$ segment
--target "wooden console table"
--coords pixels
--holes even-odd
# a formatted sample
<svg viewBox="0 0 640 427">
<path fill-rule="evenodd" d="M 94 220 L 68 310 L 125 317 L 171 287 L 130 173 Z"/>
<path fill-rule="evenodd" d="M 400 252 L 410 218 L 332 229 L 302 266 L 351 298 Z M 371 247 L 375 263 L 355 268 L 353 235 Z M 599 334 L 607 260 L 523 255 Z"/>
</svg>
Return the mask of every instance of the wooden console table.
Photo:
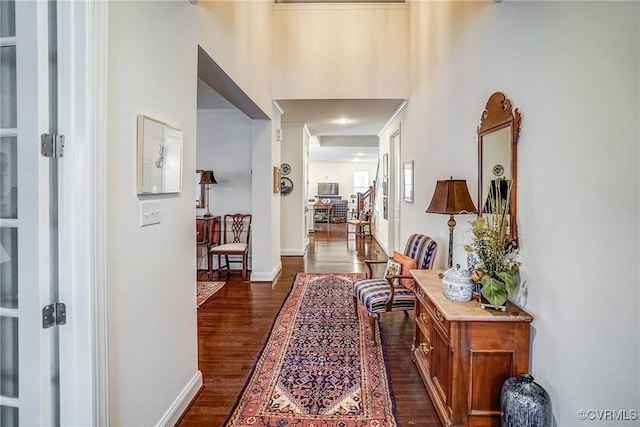
<svg viewBox="0 0 640 427">
<path fill-rule="evenodd" d="M 314 223 L 315 221 L 315 215 L 317 210 L 325 210 L 326 212 L 326 217 L 327 227 L 329 227 L 331 215 L 331 210 L 333 209 L 333 205 L 331 204 L 316 203 L 315 205 L 314 203 Z"/>
<path fill-rule="evenodd" d="M 477 300 L 462 303 L 449 300 L 443 294 L 442 281 L 437 270 L 411 270 L 416 282 L 416 296 L 414 342 L 412 346 L 412 356 L 441 421 L 444 426 L 501 426 L 500 396 L 502 385 L 506 379 L 529 371 L 529 341 L 532 316 L 509 302 L 505 312 L 481 308 Z"/>
<path fill-rule="evenodd" d="M 211 217 L 196 217 L 196 242 L 197 248 L 206 248 L 207 259 L 209 258 L 208 255 L 212 247 L 220 244 L 220 234 L 221 230 L 220 225 L 220 216 L 215 216 Z M 199 269 L 199 271 L 209 271 L 208 264 L 206 269 Z"/>
</svg>

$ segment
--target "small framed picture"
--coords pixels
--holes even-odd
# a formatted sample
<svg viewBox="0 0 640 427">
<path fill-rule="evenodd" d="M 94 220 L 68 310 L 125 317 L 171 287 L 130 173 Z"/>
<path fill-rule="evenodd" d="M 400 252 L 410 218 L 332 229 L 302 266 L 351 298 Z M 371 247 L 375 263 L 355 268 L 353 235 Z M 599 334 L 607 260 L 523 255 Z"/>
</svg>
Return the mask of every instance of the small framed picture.
<svg viewBox="0 0 640 427">
<path fill-rule="evenodd" d="M 388 197 L 383 197 L 383 218 L 386 220 L 388 220 Z"/>
<path fill-rule="evenodd" d="M 277 166 L 273 166 L 273 193 L 279 193 L 280 191 L 281 171 Z"/>
<path fill-rule="evenodd" d="M 414 161 L 408 161 L 403 163 L 403 200 L 412 203 L 414 200 L 413 175 L 413 171 Z"/>
<path fill-rule="evenodd" d="M 383 154 L 382 167 L 382 173 L 383 177 L 387 177 L 388 175 L 388 153 L 384 153 L 386 154 Z"/>
</svg>

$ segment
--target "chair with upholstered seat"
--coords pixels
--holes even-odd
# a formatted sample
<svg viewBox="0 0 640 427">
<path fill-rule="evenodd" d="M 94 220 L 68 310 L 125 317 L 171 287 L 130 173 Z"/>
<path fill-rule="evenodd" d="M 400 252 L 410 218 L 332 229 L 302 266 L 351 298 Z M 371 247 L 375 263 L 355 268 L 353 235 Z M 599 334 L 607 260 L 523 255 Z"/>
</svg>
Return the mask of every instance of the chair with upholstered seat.
<svg viewBox="0 0 640 427">
<path fill-rule="evenodd" d="M 358 217 L 347 220 L 347 236 L 350 234 L 355 234 L 356 237 L 373 237 L 372 228 L 372 211 L 369 203 L 365 203 L 365 204 L 361 211 L 358 213 Z"/>
<path fill-rule="evenodd" d="M 214 271 L 218 271 L 219 276 L 223 270 L 227 270 L 227 276 L 233 271 L 241 271 L 243 280 L 247 280 L 248 258 L 248 252 L 250 239 L 252 214 L 247 214 L 237 213 L 224 215 L 223 236 L 223 242 L 221 245 L 212 247 L 209 253 L 209 277 L 213 278 L 213 256 L 216 255 L 218 260 L 218 268 Z M 241 263 L 241 269 L 231 269 L 230 262 Z M 221 257 L 224 256 L 225 264 L 221 266 Z M 241 258 L 239 260 L 235 259 L 230 260 L 229 256 Z"/>
<path fill-rule="evenodd" d="M 437 243 L 428 236 L 420 234 L 414 234 L 409 237 L 403 253 L 394 252 L 392 260 L 364 260 L 369 270 L 369 278 L 355 282 L 353 295 L 355 309 L 358 310 L 358 305 L 364 306 L 370 318 L 371 330 L 373 334 L 371 343 L 375 343 L 375 322 L 381 313 L 393 311 L 403 311 L 408 318 L 407 310 L 413 310 L 415 305 L 414 281 L 408 270 L 413 269 L 431 269 L 437 252 Z M 373 264 L 388 264 L 383 278 L 373 278 Z"/>
</svg>

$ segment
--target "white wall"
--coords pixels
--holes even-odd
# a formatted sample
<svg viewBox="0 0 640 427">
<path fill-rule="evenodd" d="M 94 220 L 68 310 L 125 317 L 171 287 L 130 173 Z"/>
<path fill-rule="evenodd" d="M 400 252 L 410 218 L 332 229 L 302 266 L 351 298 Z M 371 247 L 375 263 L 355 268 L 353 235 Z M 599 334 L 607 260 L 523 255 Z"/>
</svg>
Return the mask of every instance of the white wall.
<svg viewBox="0 0 640 427">
<path fill-rule="evenodd" d="M 239 110 L 227 109 L 220 110 L 197 110 L 197 134 L 196 169 L 212 170 L 218 184 L 209 186 L 209 207 L 212 214 L 219 217 L 223 222 L 225 214 L 242 213 L 252 213 L 251 206 L 251 170 L 252 166 L 251 149 L 251 120 Z M 206 248 L 197 253 L 198 268 L 207 268 Z M 249 269 L 252 265 L 252 245 L 250 245 L 249 254 Z M 207 209 L 196 209 L 197 215 L 203 215 Z M 217 262 L 214 257 L 214 268 L 217 268 Z M 221 233 L 224 227 L 221 223 Z"/>
<path fill-rule="evenodd" d="M 281 224 L 280 228 L 281 238 L 281 255 L 303 255 L 306 247 L 306 233 L 304 219 L 306 177 L 304 173 L 304 137 L 303 126 L 286 126 L 282 128 L 281 161 L 291 166 L 291 172 L 286 176 L 293 181 L 293 191 L 289 194 L 281 197 Z"/>
<path fill-rule="evenodd" d="M 210 211 L 215 215 L 223 216 L 229 213 L 251 213 L 251 170 L 252 166 L 251 145 L 251 120 L 238 110 L 199 110 L 197 116 L 197 134 L 196 169 L 213 170 L 218 185 L 212 185 L 210 189 Z M 205 209 L 197 209 L 198 214 L 204 213 Z"/>
<path fill-rule="evenodd" d="M 153 1 L 149 2 L 109 2 L 109 108 L 107 262 L 109 361 L 109 424 L 123 426 L 172 425 L 202 384 L 197 365 L 197 347 L 195 285 L 195 188 L 193 182 L 196 166 L 196 101 L 198 44 L 203 47 L 268 115 L 273 114 L 269 93 L 270 81 L 270 4 L 261 1 L 201 3 Z M 177 194 L 137 197 L 136 192 L 136 116 L 142 113 L 175 125 L 184 131 L 182 192 Z M 161 209 L 161 224 L 139 228 L 140 200 L 158 201 Z M 251 127 L 251 143 L 257 138 L 267 147 L 261 161 L 271 161 L 273 139 L 270 121 L 262 125 L 265 131 L 258 137 Z M 280 233 L 269 223 L 259 240 L 268 246 L 263 251 L 264 264 L 274 265 L 271 233 Z M 272 212 L 272 196 L 264 200 L 252 201 L 251 209 Z M 223 14 L 241 12 L 235 19 L 220 21 Z M 259 171 L 258 179 L 264 181 L 271 176 L 265 169 Z"/>
<path fill-rule="evenodd" d="M 275 4 L 273 8 L 273 95 L 275 99 L 406 98 L 409 92 L 409 74 L 408 7 L 404 4 L 312 4 L 296 5 Z"/>
<path fill-rule="evenodd" d="M 274 105 L 271 122 L 254 120 L 252 124 L 252 149 L 253 159 L 252 204 L 255 208 L 253 235 L 254 261 L 251 276 L 251 281 L 272 281 L 283 266 L 280 259 L 280 226 L 281 214 L 279 193 L 273 193 L 273 166 L 281 165 L 280 152 L 280 144 L 276 142 L 276 132 L 281 126 L 281 111 Z M 268 210 L 263 208 L 268 206 Z"/>
<path fill-rule="evenodd" d="M 353 194 L 353 171 L 368 171 L 370 184 L 371 186 L 376 177 L 376 173 L 377 163 L 367 162 L 319 162 L 309 161 L 309 185 L 308 190 L 309 198 L 314 198 L 317 194 L 317 186 L 318 182 L 339 182 L 339 195 L 344 199 L 349 200 L 351 194 Z"/>
<path fill-rule="evenodd" d="M 517 299 L 535 318 L 533 325 L 531 373 L 551 395 L 555 420 L 559 426 L 594 425 L 626 425 L 622 422 L 581 421 L 576 417 L 579 409 L 637 409 L 640 401 L 638 280 L 639 238 L 639 82 L 639 4 L 635 2 L 415 2 L 410 3 L 414 87 L 402 128 L 403 159 L 415 159 L 415 204 L 404 206 L 403 221 L 434 236 L 446 252 L 447 237 L 446 217 L 424 213 L 437 180 L 451 176 L 467 180 L 475 200 L 477 182 L 476 130 L 487 99 L 494 91 L 503 91 L 522 112 L 523 118 L 518 154 L 518 219 L 523 266 L 521 294 Z M 468 217 L 457 216 L 455 260 L 464 264 L 463 242 L 468 239 Z M 436 266 L 442 267 L 444 258 L 439 255 Z"/>
</svg>

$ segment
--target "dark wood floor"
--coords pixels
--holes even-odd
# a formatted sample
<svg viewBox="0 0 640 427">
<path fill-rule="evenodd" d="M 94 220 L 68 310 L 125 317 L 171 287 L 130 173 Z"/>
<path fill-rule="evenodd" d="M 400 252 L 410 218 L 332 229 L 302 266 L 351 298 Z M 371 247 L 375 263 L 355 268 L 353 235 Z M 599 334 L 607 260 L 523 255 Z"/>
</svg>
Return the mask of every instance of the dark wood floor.
<svg viewBox="0 0 640 427">
<path fill-rule="evenodd" d="M 297 272 L 360 272 L 366 269 L 362 260 L 366 258 L 386 258 L 374 239 L 352 240 L 347 241 L 345 224 L 331 224 L 328 231 L 324 223 L 313 235 L 305 257 L 282 257 L 283 269 L 273 283 L 243 282 L 237 274 L 232 275 L 225 286 L 198 309 L 198 336 L 199 368 L 203 373 L 204 387 L 182 419 L 178 426 L 219 426 L 223 424 L 246 380 L 250 370 L 266 338 L 276 314 L 289 290 Z M 401 426 L 441 426 L 438 418 L 410 356 L 413 315 L 408 319 L 401 313 L 382 314 L 381 328 L 390 370 L 398 417 Z"/>
</svg>

